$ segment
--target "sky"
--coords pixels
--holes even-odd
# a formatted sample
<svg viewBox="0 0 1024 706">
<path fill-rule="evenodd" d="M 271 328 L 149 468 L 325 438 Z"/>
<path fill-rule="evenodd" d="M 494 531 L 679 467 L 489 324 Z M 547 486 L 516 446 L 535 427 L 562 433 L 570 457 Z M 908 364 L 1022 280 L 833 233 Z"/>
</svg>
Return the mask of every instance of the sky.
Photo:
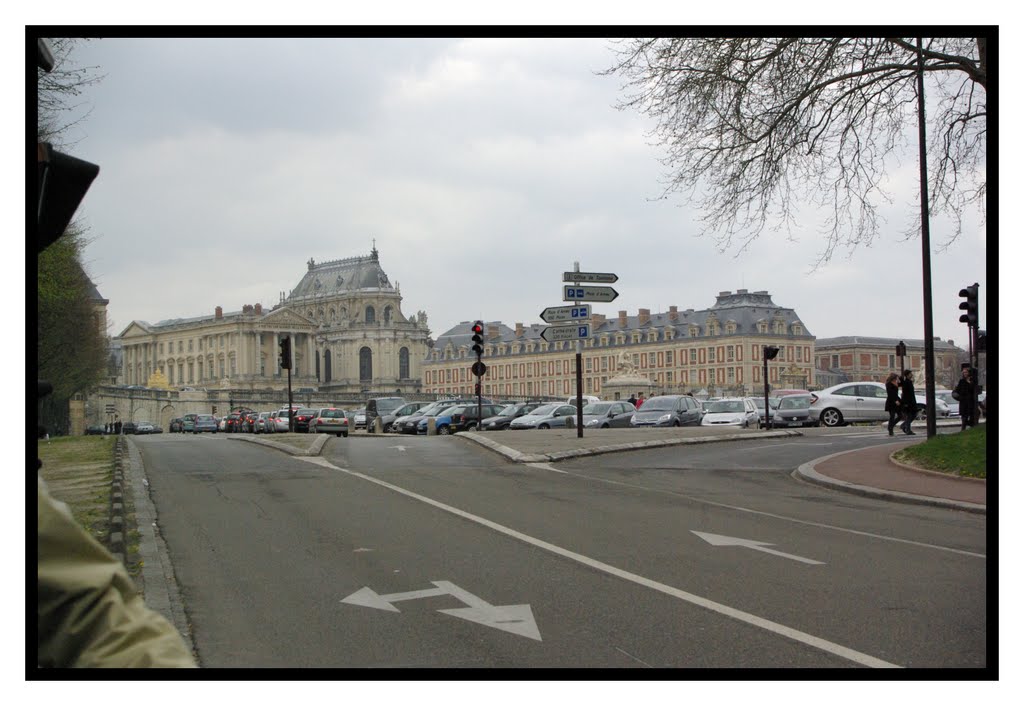
<svg viewBox="0 0 1024 706">
<path fill-rule="evenodd" d="M 369 254 L 375 243 L 390 281 L 400 283 L 406 317 L 425 310 L 434 338 L 460 322 L 476 320 L 539 323 L 542 309 L 561 304 L 562 273 L 574 269 L 618 274 L 616 301 L 593 306 L 597 314 L 711 307 L 720 291 L 768 290 L 778 306 L 792 308 L 817 338 L 851 335 L 923 339 L 921 240 L 901 235 L 916 212 L 916 153 L 890 176 L 895 202 L 884 211 L 888 220 L 873 247 L 837 252 L 829 263 L 814 268 L 824 243 L 813 208 L 804 208 L 793 239 L 766 230 L 747 250 L 721 250 L 701 231 L 699 211 L 681 195 L 659 200 L 665 173 L 646 118 L 615 106 L 622 93 L 619 77 L 597 75 L 613 61 L 608 40 L 579 38 L 99 39 L 80 44 L 71 59 L 102 79 L 82 91 L 78 109 L 84 118 L 69 132 L 70 152 L 102 168 L 77 214 L 90 231 L 85 265 L 108 304 L 111 335 L 120 334 L 134 319 L 150 322 L 239 310 L 246 304 L 273 305 L 302 279 L 309 258 L 321 261 Z M 972 215 L 963 236 L 943 250 L 950 224 L 932 220 L 934 335 L 966 345 L 966 326 L 958 322 L 959 288 L 977 280 L 981 286 L 981 323 L 986 324 L 985 232 L 980 219 Z"/>
</svg>

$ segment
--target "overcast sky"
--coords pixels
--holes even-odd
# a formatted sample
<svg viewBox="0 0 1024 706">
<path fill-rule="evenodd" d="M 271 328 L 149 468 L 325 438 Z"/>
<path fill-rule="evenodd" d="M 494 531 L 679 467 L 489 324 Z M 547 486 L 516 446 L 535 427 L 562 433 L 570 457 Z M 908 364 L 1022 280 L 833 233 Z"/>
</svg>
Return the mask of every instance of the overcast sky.
<svg viewBox="0 0 1024 706">
<path fill-rule="evenodd" d="M 106 299 L 112 335 L 120 334 L 132 320 L 158 321 L 241 309 L 244 304 L 272 305 L 299 282 L 310 258 L 321 261 L 369 254 L 375 238 L 382 267 L 401 288 L 405 315 L 426 310 L 434 337 L 460 322 L 480 319 L 537 324 L 541 310 L 561 303 L 561 275 L 578 260 L 583 271 L 617 272 L 619 299 L 594 309 L 610 317 L 621 311 L 709 308 L 720 290 L 768 290 L 778 306 L 794 308 L 811 333 L 820 338 L 849 335 L 923 339 L 920 241 L 901 239 L 908 220 L 917 212 L 915 151 L 891 177 L 896 200 L 874 247 L 838 252 L 830 263 L 812 271 L 824 243 L 814 211 L 804 211 L 795 242 L 767 231 L 747 251 L 719 251 L 711 237 L 700 237 L 699 213 L 680 196 L 661 201 L 662 152 L 645 136 L 651 125 L 634 112 L 616 110 L 620 80 L 596 75 L 613 61 L 608 41 L 598 39 L 102 39 L 81 44 L 72 59 L 104 77 L 80 96 L 87 118 L 72 131 L 73 153 L 102 167 L 79 212 L 93 240 L 86 252 L 87 268 Z M 963 237 L 943 251 L 950 227 L 939 219 L 931 222 L 934 334 L 964 347 L 966 327 L 958 322 L 958 289 L 973 281 L 981 283 L 981 327 L 986 325 L 985 232 L 973 215 Z"/>
</svg>

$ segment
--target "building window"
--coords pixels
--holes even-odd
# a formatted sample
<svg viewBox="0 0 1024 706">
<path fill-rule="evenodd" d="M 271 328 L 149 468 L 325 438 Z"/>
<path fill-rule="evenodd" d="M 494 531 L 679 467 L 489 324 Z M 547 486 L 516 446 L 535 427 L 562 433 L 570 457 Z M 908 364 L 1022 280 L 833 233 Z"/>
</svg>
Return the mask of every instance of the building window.
<svg viewBox="0 0 1024 706">
<path fill-rule="evenodd" d="M 735 350 L 734 346 L 730 345 L 731 346 L 727 346 L 727 361 L 732 363 L 735 359 Z"/>
<path fill-rule="evenodd" d="M 188 344 L 188 351 L 191 352 L 193 351 L 193 339 L 189 339 Z"/>
<path fill-rule="evenodd" d="M 653 352 L 649 352 L 648 355 L 648 367 L 655 367 L 655 353 Z"/>
<path fill-rule="evenodd" d="M 390 323 L 392 316 L 392 306 L 386 306 L 384 312 L 384 323 L 386 324 Z"/>
<path fill-rule="evenodd" d="M 177 343 L 177 349 L 178 353 L 182 353 L 183 351 L 183 343 L 180 339 Z"/>
<path fill-rule="evenodd" d="M 219 373 L 221 378 L 225 378 L 225 363 L 223 359 L 222 358 L 219 362 Z"/>
<path fill-rule="evenodd" d="M 178 378 L 179 384 L 184 383 L 184 364 L 179 362 L 178 367 Z"/>
<path fill-rule="evenodd" d="M 368 305 L 365 310 L 365 323 L 375 323 L 375 311 L 373 306 Z"/>
<path fill-rule="evenodd" d="M 399 356 L 399 379 L 409 379 L 410 376 L 409 372 L 409 352 L 408 348 L 404 347 L 400 349 Z"/>
<path fill-rule="evenodd" d="M 168 380 L 169 384 L 174 384 L 174 369 L 173 365 L 168 365 Z"/>
<path fill-rule="evenodd" d="M 203 376 L 203 364 L 201 360 L 199 363 L 198 361 L 198 380 L 201 381 L 204 379 Z"/>
<path fill-rule="evenodd" d="M 839 368 L 839 356 L 837 355 L 832 355 L 832 368 L 837 369 Z"/>
<path fill-rule="evenodd" d="M 674 365 L 673 354 L 673 350 L 669 350 L 665 352 L 665 356 L 666 366 L 670 366 Z"/>
<path fill-rule="evenodd" d="M 707 350 L 707 362 L 712 363 L 716 362 L 715 357 L 715 348 L 710 346 Z"/>
<path fill-rule="evenodd" d="M 692 364 L 696 364 L 697 362 L 697 350 L 695 349 L 690 349 L 690 363 Z"/>
<path fill-rule="evenodd" d="M 359 381 L 362 382 L 374 379 L 374 352 L 368 346 L 362 346 L 359 350 Z M 372 315 L 373 311 L 373 307 L 367 306 L 367 314 Z"/>
</svg>

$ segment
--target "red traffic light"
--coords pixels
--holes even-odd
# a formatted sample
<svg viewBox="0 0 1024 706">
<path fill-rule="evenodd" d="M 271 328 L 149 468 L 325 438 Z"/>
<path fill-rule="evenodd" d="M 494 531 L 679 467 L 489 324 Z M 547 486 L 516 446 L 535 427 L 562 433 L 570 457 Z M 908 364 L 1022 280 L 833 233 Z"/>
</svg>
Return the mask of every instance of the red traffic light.
<svg viewBox="0 0 1024 706">
<path fill-rule="evenodd" d="M 472 327 L 472 332 L 475 336 L 483 333 L 483 325 L 482 321 L 476 321 Z"/>
</svg>

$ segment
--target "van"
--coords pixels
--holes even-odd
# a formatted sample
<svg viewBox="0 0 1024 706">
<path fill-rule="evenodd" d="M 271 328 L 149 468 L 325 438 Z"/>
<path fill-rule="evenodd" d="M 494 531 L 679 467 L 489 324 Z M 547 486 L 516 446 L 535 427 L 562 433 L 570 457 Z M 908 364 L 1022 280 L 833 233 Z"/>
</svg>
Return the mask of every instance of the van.
<svg viewBox="0 0 1024 706">
<path fill-rule="evenodd" d="M 371 399 L 367 401 L 365 419 L 366 429 L 368 433 L 373 433 L 374 420 L 378 417 L 384 417 L 392 414 L 407 403 L 403 397 L 381 397 Z"/>
<path fill-rule="evenodd" d="M 600 399 L 598 397 L 589 395 L 582 395 L 582 403 L 584 407 L 592 403 L 600 402 Z M 575 406 L 577 401 L 577 397 L 572 395 L 565 403 Z"/>
</svg>

